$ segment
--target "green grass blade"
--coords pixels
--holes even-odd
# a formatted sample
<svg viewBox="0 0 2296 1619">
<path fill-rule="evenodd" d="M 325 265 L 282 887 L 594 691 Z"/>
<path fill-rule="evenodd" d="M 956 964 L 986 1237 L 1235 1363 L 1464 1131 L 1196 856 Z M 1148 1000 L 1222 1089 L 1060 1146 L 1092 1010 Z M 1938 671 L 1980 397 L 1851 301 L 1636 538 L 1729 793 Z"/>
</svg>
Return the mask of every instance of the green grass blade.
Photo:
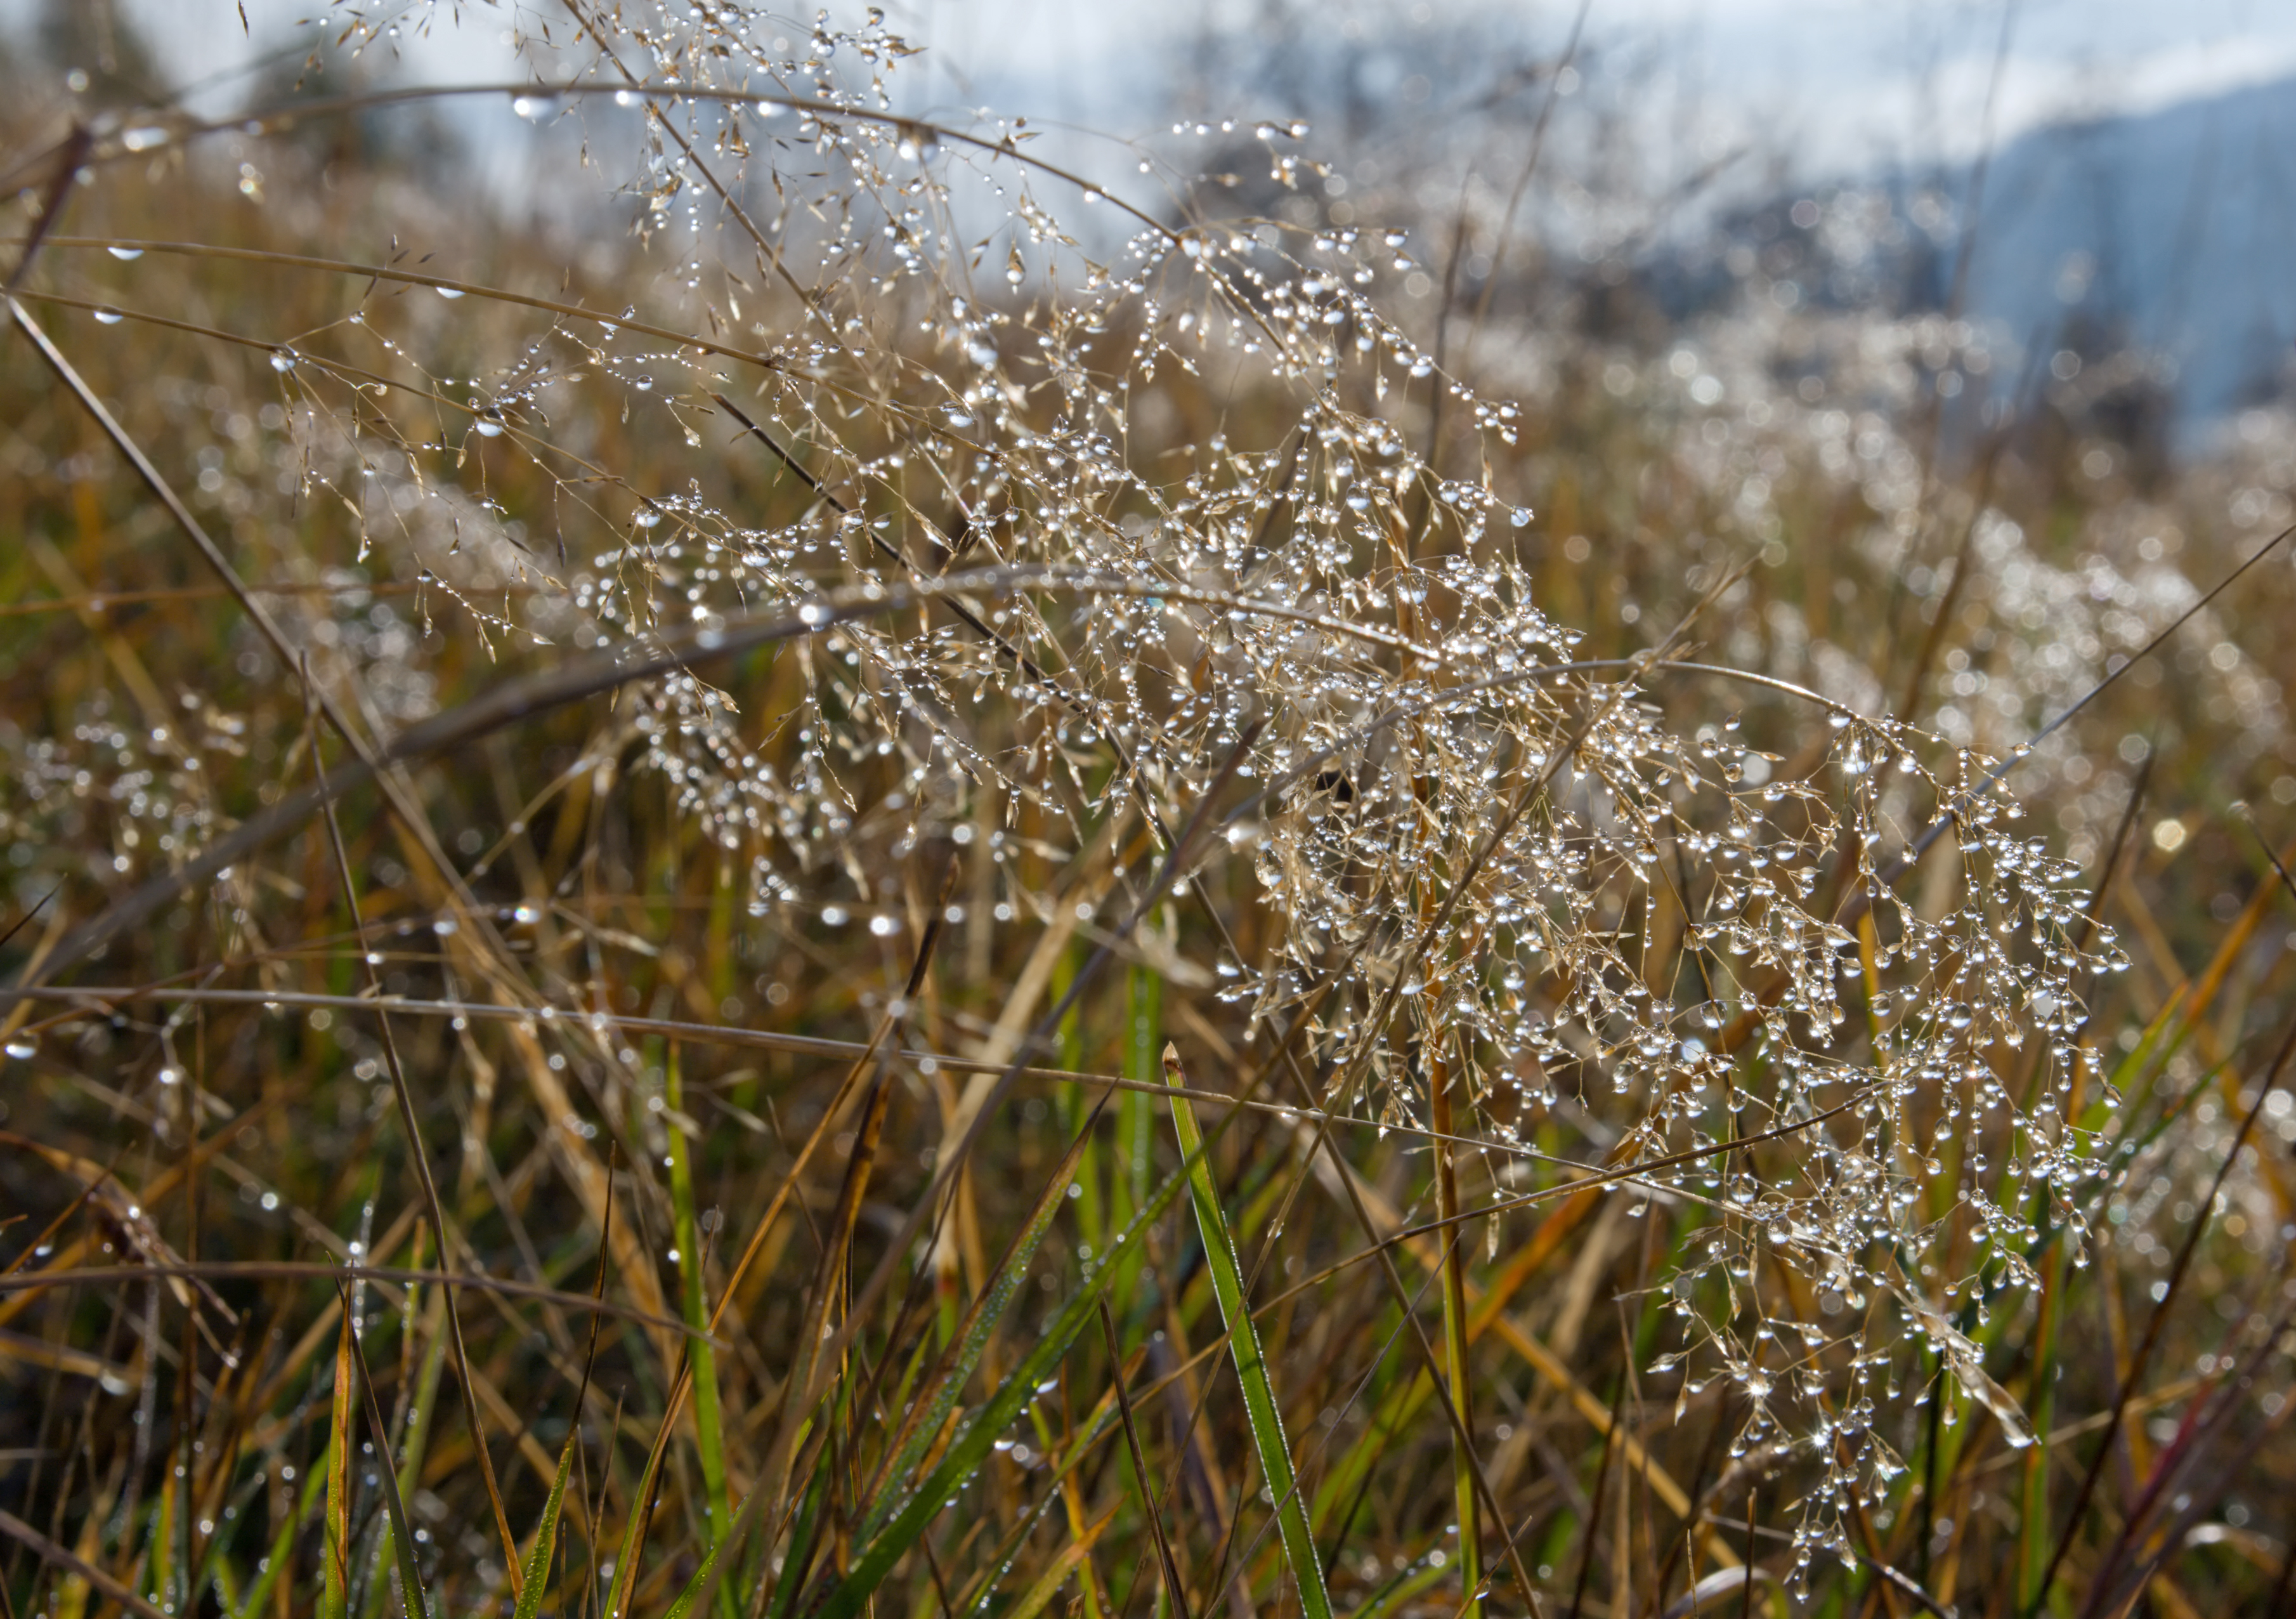
<svg viewBox="0 0 2296 1619">
<path fill-rule="evenodd" d="M 1036 1253 L 1067 1199 L 1067 1192 L 1095 1136 L 1102 1107 L 1094 1107 L 982 1294 L 964 1319 L 946 1366 L 913 1408 L 899 1441 L 880 1475 L 884 1480 L 862 1522 L 861 1539 L 873 1535 L 895 1508 L 904 1482 L 914 1476 L 982 1356 L 1000 1318 L 1027 1278 Z"/>
<path fill-rule="evenodd" d="M 994 1396 L 967 1419 L 931 1472 L 914 1485 L 881 1530 L 857 1550 L 847 1575 L 813 1615 L 813 1619 L 853 1619 L 893 1568 L 922 1535 L 958 1489 L 985 1464 L 996 1439 L 1020 1414 L 1096 1310 L 1097 1302 L 1127 1260 L 1143 1249 L 1149 1229 L 1178 1196 L 1188 1165 L 1159 1186 L 1029 1352 L 1007 1373 Z"/>
<path fill-rule="evenodd" d="M 814 1475 L 801 1501 L 767 1619 L 787 1619 L 796 1607 L 815 1554 L 823 1504 L 830 1484 L 831 1449 L 825 1444 L 820 1450 Z"/>
<path fill-rule="evenodd" d="M 525 1562 L 524 1581 L 515 1607 L 514 1619 L 535 1619 L 540 1610 L 556 1539 L 565 1490 L 581 1433 L 580 1412 L 578 1409 L 571 1421 L 534 1541 Z"/>
<path fill-rule="evenodd" d="M 930 1522 L 940 1505 L 983 1462 L 996 1435 L 1017 1416 L 1033 1391 L 1081 1326 L 1098 1288 L 1104 1286 L 1111 1266 L 1103 1264 L 1031 1356 L 1009 1376 L 996 1400 L 962 1428 L 932 1475 L 905 1497 L 898 1493 L 898 1482 L 915 1469 L 912 1459 L 906 1468 L 889 1468 L 885 1475 L 892 1482 L 872 1512 L 878 1516 L 892 1514 L 878 1530 L 854 1537 L 864 1549 L 824 1612 L 849 1613 L 860 1606 Z M 753 1491 L 736 1513 L 731 1532 L 697 1571 L 673 1611 L 680 1619 L 721 1580 L 718 1566 L 741 1544 L 755 1524 L 765 1493 Z M 1159 1193 L 1151 1210 L 1111 1251 L 1111 1262 L 1142 1245 L 1147 1227 L 1176 1196 L 1181 1181 L 1176 1175 Z M 1030 1229 L 1050 1222 L 1050 1212 L 1066 1201 L 1063 1188 L 1080 1155 L 1074 1145 L 1030 1221 Z M 800 1521 L 792 1532 L 789 1567 L 797 1566 L 800 1548 L 808 1544 L 816 1496 L 809 1493 L 801 1505 Z M 917 1425 L 928 1441 L 914 1451 L 921 1459 L 946 1417 L 945 1408 L 940 1418 Z M 1011 1253 L 998 1273 L 999 1281 L 1025 1274 L 1026 1264 L 1013 1265 Z M 953 1375 L 942 1381 L 951 1398 L 962 1389 L 965 1377 Z M 972 1315 L 983 1318 L 981 1344 L 995 1317 L 977 1304 Z M 1089 1425 L 1076 1453 L 1106 1424 Z M 1028 1241 L 1031 1253 L 1041 1232 L 1032 1238 L 1026 1229 L 1014 1246 Z M 777 1607 L 792 1586 L 776 1590 Z M 1007 1287 L 1000 1296 L 1009 1301 L 1013 1290 Z"/>
<path fill-rule="evenodd" d="M 1147 1196 L 1154 1126 L 1153 1097 L 1144 1090 L 1127 1091 L 1118 1101 L 1117 1151 L 1114 1170 L 1114 1226 L 1128 1225 Z M 1153 1084 L 1159 1078 L 1158 1056 L 1161 1048 L 1161 977 L 1151 969 L 1136 966 L 1128 970 L 1126 986 L 1123 1074 L 1136 1083 Z M 1121 1307 L 1143 1297 L 1137 1284 L 1142 1262 L 1136 1257 L 1130 1260 L 1111 1291 Z"/>
<path fill-rule="evenodd" d="M 725 1549 L 726 1541 L 720 1541 L 703 1559 L 686 1586 L 666 1612 L 663 1619 L 686 1619 L 702 1591 L 712 1583 Z"/>
<path fill-rule="evenodd" d="M 388 1534 L 395 1554 L 403 1604 L 409 1619 L 429 1619 L 429 1606 L 423 1597 L 412 1530 L 405 1508 L 397 1469 L 392 1461 L 389 1428 L 377 1400 L 362 1346 L 348 1327 L 352 1301 L 347 1287 L 342 1291 L 347 1334 L 351 1344 L 378 1466 L 375 1471 L 381 1482 L 388 1519 Z M 534 1619 L 524 1608 L 523 1597 L 518 1619 Z"/>
<path fill-rule="evenodd" d="M 659 1475 L 659 1457 L 650 1457 L 648 1466 L 641 1472 L 617 1552 L 605 1613 L 611 1619 L 622 1615 L 633 1581 L 639 1551 Z"/>
<path fill-rule="evenodd" d="M 685 1586 L 664 1615 L 664 1619 L 687 1619 L 703 1601 L 725 1590 L 719 1570 L 744 1541 L 765 1498 L 761 1492 L 754 1492 L 743 1500 L 734 1519 L 728 1533 L 709 1549 Z M 800 1574 L 800 1565 L 810 1543 L 819 1500 L 819 1467 L 826 1467 L 828 1452 L 824 1450 L 816 1476 L 800 1502 L 800 1514 L 793 1533 L 788 1572 L 793 1580 Z M 776 1594 L 775 1619 L 786 1611 L 792 1583 L 787 1581 Z"/>
<path fill-rule="evenodd" d="M 665 1613 L 664 1619 L 686 1619 L 701 1596 L 716 1581 L 716 1573 L 728 1542 L 721 1539 L 702 1560 L 686 1586 Z"/>
<path fill-rule="evenodd" d="M 1223 1317 L 1266 1486 L 1275 1500 L 1279 1535 L 1298 1589 L 1305 1619 L 1331 1619 L 1331 1605 L 1283 1431 L 1280 1410 L 1244 1294 L 1241 1269 L 1192 1104 L 1176 1093 L 1169 1099 L 1176 1135 L 1188 1166 L 1186 1171 L 1207 1263 Z M 1177 1091 L 1185 1085 L 1176 1050 L 1168 1046 L 1162 1057 L 1166 1082 Z"/>
<path fill-rule="evenodd" d="M 668 1148 L 669 1181 L 683 1315 L 690 1333 L 687 1342 L 693 1414 L 711 1547 L 724 1541 L 731 1525 L 732 1509 L 727 1481 L 718 1379 L 709 1330 L 701 1236 L 696 1216 L 688 1139 L 681 1124 L 685 1112 L 679 1045 L 671 1041 L 664 1060 L 664 1099 L 670 1116 L 665 1121 Z"/>
<path fill-rule="evenodd" d="M 719 1392 L 712 1347 L 708 1339 L 709 1319 L 702 1266 L 701 1238 L 695 1210 L 689 1144 L 685 1131 L 675 1118 L 668 1122 L 669 1178 L 685 1319 L 693 1334 L 687 1346 L 692 1360 L 692 1395 L 699 1441 L 698 1447 L 713 1541 L 723 1536 L 731 1517 L 724 1447 Z M 685 1105 L 678 1045 L 672 1041 L 665 1056 L 664 1099 L 668 1111 L 683 1118 Z"/>
<path fill-rule="evenodd" d="M 397 1469 L 398 1485 L 402 1500 L 411 1495 L 420 1480 L 434 1418 L 447 1344 L 443 1318 L 443 1298 L 433 1295 L 424 1354 L 418 1371 L 414 1402 L 409 1411 Z M 383 1582 L 374 1581 L 361 1612 L 365 1619 L 377 1619 L 384 1596 Z M 409 1289 L 403 1331 L 414 1332 L 416 1290 Z M 386 1524 L 377 1554 L 388 1551 L 395 1541 L 394 1530 Z M 409 1262 L 416 1270 L 422 1266 L 419 1242 Z"/>
<path fill-rule="evenodd" d="M 728 1533 L 711 1548 L 666 1615 L 664 1619 L 685 1619 L 722 1584 L 722 1570 L 746 1541 L 768 1499 L 769 1492 L 760 1486 L 746 1495 L 734 1515 Z M 818 1502 L 821 1471 L 829 1465 L 830 1452 L 824 1446 L 816 1459 L 815 1475 L 800 1499 L 799 1516 L 791 1534 L 791 1550 L 783 1569 L 783 1584 L 775 1590 L 775 1608 L 771 1619 L 780 1619 L 788 1604 L 789 1580 L 802 1580 L 801 1566 L 808 1553 Z"/>
</svg>

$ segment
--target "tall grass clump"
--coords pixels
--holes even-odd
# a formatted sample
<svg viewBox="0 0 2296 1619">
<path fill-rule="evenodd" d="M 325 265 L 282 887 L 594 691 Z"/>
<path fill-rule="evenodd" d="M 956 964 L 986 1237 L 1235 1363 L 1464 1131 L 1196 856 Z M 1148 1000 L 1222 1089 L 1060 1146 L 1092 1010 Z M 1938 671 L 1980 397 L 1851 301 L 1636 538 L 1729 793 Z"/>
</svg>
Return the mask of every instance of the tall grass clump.
<svg viewBox="0 0 2296 1619">
<path fill-rule="evenodd" d="M 135 89 L 21 79 L 8 132 L 12 279 L 0 362 L 8 916 L 0 1582 L 14 1615 L 686 1616 L 1612 1614 L 2193 1611 L 2289 1590 L 2289 1405 L 2284 803 L 2160 810 L 2163 718 L 2181 701 L 2274 768 L 2278 690 L 2226 628 L 2288 584 L 2263 531 L 2176 573 L 2062 547 L 2109 519 L 2046 481 L 2047 435 L 2005 427 L 1953 473 L 1900 374 L 1965 359 L 1967 333 L 1797 329 L 1813 391 L 1779 375 L 1775 327 L 1652 353 L 1562 324 L 1514 403 L 1425 290 L 1455 283 L 1431 231 L 1334 220 L 1303 127 L 1227 129 L 1279 205 L 1197 182 L 1185 143 L 1127 149 L 1120 179 L 1055 161 L 1025 123 L 912 117 L 894 32 L 717 3 L 674 13 L 569 3 L 511 22 L 526 72 L 453 94 L 366 74 L 442 10 L 340 6 L 296 76 L 211 121 Z M 442 191 L 420 120 L 476 103 L 520 175 Z M 2166 859 L 2205 833 L 2244 886 L 2178 912 Z M 1824 409 L 1827 343 L 1900 396 Z"/>
</svg>

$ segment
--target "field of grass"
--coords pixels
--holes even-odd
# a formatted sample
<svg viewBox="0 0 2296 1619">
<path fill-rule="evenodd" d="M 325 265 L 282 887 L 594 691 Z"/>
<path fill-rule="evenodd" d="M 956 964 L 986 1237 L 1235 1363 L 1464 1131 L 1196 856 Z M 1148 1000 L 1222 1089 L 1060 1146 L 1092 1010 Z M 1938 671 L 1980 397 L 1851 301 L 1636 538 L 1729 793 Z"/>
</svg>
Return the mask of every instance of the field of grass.
<svg viewBox="0 0 2296 1619">
<path fill-rule="evenodd" d="M 1330 208 L 1311 136 L 1230 131 L 1267 210 L 1145 148 L 1129 184 L 1068 175 L 1017 124 L 933 129 L 889 111 L 898 39 L 717 5 L 644 22 L 576 0 L 531 45 L 516 197 L 437 165 L 438 99 L 359 73 L 389 43 L 360 21 L 225 124 L 17 63 L 0 119 L 10 292 L 0 342 L 0 1616 L 874 1619 L 1850 1615 L 2281 1613 L 2296 1596 L 2296 837 L 2294 419 L 2260 406 L 2211 454 L 2164 463 L 2124 431 L 2145 371 L 2113 355 L 2043 357 L 1982 431 L 1948 431 L 1935 401 L 2014 361 L 1949 317 L 1749 307 L 1673 330 L 1623 289 L 1543 262 L 1492 299 L 1456 272 L 1488 219 L 1418 214 L 1408 178 Z"/>
</svg>

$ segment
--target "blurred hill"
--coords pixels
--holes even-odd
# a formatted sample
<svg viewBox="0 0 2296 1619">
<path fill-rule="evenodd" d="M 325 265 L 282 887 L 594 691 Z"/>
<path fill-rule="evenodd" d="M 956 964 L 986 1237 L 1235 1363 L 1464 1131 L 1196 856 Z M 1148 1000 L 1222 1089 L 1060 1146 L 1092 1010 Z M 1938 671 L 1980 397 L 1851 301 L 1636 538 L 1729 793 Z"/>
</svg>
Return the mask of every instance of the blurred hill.
<svg viewBox="0 0 2296 1619">
<path fill-rule="evenodd" d="M 1995 373 L 1989 390 L 1970 392 L 1956 408 L 1966 419 L 2053 362 L 2060 374 L 2113 353 L 2142 352 L 2172 437 L 2189 445 L 2241 409 L 2281 398 L 2288 382 L 2296 325 L 2296 291 L 2284 268 L 2296 244 L 2295 79 L 2284 79 L 2144 112 L 2040 127 L 2010 141 L 1985 165 L 1798 187 L 1729 209 L 1707 230 L 1677 237 L 1636 264 L 1636 279 L 1676 320 L 1721 312 L 1749 293 L 1780 302 L 1906 315 L 1948 311 L 1990 332 L 2029 363 Z"/>
</svg>

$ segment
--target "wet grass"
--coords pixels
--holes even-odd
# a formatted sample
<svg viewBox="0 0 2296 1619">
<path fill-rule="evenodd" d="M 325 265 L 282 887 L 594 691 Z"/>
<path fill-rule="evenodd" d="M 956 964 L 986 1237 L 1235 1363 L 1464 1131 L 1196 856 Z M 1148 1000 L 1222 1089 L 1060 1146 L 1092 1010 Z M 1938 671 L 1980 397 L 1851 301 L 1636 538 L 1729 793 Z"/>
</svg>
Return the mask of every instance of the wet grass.
<svg viewBox="0 0 2296 1619">
<path fill-rule="evenodd" d="M 863 326 L 898 274 L 829 226 L 722 224 L 701 292 L 665 269 L 666 235 L 591 263 L 418 190 L 388 154 L 176 127 L 158 156 L 94 142 L 70 187 L 35 85 L 8 129 L 21 312 L 0 342 L 0 719 L 12 899 L 0 1190 L 0 1582 L 13 1615 L 710 1615 L 786 1619 L 1562 1615 L 2263 1612 L 2291 1583 L 2289 950 L 2291 569 L 2277 552 L 2195 612 L 2271 535 L 2226 518 L 2225 487 L 2282 491 L 2296 473 L 2231 456 L 2152 491 L 2091 475 L 2067 395 L 1956 461 L 1840 374 L 1824 407 L 1690 405 L 1670 351 L 1587 334 L 1513 417 L 1412 376 L 1332 370 L 1357 414 L 1314 415 L 1290 378 L 1183 347 L 1218 315 L 1288 355 L 1324 328 L 1266 291 L 1299 279 L 1240 233 L 1212 292 L 1089 308 L 1044 291 L 1057 248 L 993 292 L 928 337 Z M 898 148 L 842 135 L 772 162 L 873 232 L 894 211 L 862 170 Z M 1085 311 L 1193 365 L 1015 359 L 1016 329 L 1065 342 Z M 1124 451 L 1060 436 L 1073 375 L 1125 382 Z M 1452 727 L 1422 701 L 1466 701 L 1506 655 L 1529 685 Z M 1819 945 L 1750 955 L 1724 935 L 1792 910 Z M 1332 548 L 1378 465 L 1380 546 Z M 1554 949 L 1521 949 L 1527 892 L 1552 895 Z M 2033 837 L 2075 854 L 2063 883 L 2018 864 Z M 1505 644 L 1530 604 L 1579 639 Z M 1993 764 L 2047 825 L 2012 827 Z M 727 581 L 784 537 L 796 561 Z"/>
</svg>

